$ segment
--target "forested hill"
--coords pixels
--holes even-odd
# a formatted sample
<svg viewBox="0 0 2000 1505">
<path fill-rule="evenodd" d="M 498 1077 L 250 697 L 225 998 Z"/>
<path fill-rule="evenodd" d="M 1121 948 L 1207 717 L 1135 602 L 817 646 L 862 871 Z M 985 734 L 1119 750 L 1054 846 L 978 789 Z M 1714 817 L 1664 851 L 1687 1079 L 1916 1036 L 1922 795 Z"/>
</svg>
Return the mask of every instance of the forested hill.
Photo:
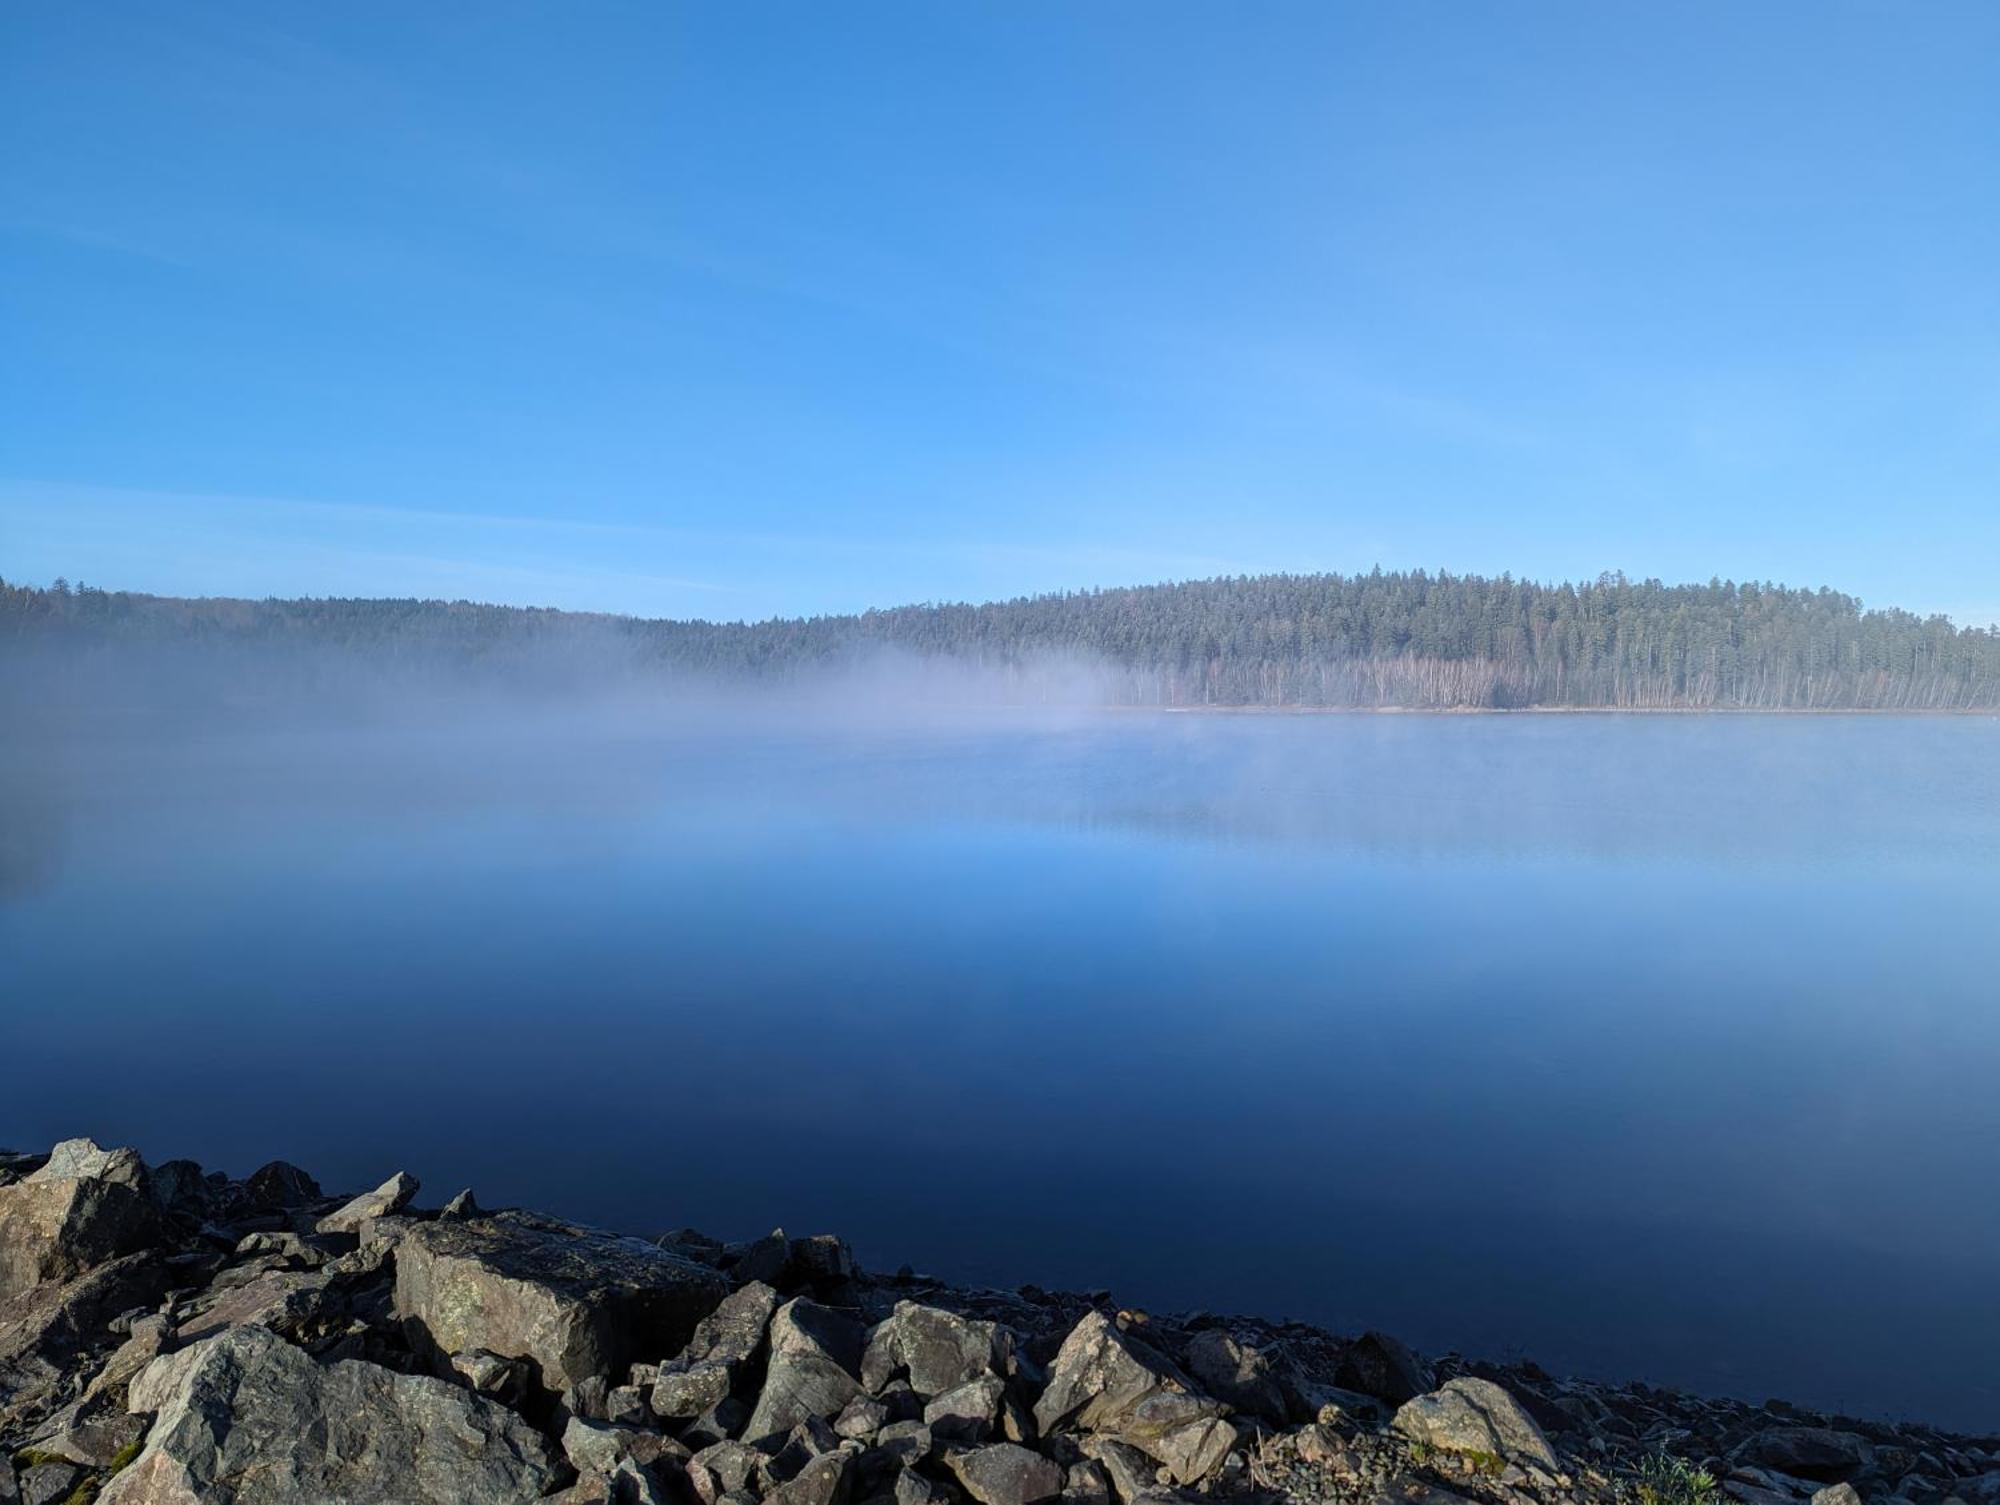
<svg viewBox="0 0 2000 1505">
<path fill-rule="evenodd" d="M 1537 707 L 1871 709 L 2000 709 L 2000 633 L 1897 610 L 1864 610 L 1855 598 L 1834 592 L 1726 582 L 1672 586 L 1610 574 L 1580 586 L 1418 572 L 1274 575 L 1045 595 L 985 605 L 920 605 L 842 616 L 736 624 L 642 619 L 416 600 L 185 600 L 58 586 L 45 590 L 0 584 L 0 648 L 65 641 L 107 655 L 128 644 L 322 645 L 400 663 L 445 661 L 501 668 L 549 649 L 608 652 L 648 669 L 768 680 L 802 678 L 884 647 L 1025 672 L 1054 659 L 1085 662 L 1104 673 L 1106 698 L 1126 704 L 1464 708 Z"/>
</svg>

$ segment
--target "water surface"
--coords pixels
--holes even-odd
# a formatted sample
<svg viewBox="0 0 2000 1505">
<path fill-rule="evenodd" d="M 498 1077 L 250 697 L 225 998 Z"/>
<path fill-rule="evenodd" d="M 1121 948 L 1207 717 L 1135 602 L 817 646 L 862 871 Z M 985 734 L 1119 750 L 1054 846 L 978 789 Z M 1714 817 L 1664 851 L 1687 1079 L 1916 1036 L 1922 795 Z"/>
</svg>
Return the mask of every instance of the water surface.
<svg viewBox="0 0 2000 1505">
<path fill-rule="evenodd" d="M 0 906 L 1 1144 L 85 1133 L 242 1172 L 277 1154 L 344 1188 L 408 1167 L 439 1200 L 469 1182 L 487 1203 L 521 1202 L 632 1230 L 843 1231 L 865 1262 L 990 1283 L 1114 1288 L 1128 1304 L 1265 1312 L 1584 1372 L 2000 1430 L 2000 722 L 1980 718 L 959 716 L 918 728 L 580 727 L 565 721 L 106 741 L 15 781 Z"/>
</svg>

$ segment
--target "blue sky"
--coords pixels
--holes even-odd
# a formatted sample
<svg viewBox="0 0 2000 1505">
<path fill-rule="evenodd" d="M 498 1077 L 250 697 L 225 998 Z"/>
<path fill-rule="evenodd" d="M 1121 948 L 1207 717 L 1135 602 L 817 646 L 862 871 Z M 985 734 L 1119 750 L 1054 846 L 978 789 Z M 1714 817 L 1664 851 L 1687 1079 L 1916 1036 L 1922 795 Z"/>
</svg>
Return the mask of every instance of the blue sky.
<svg viewBox="0 0 2000 1505">
<path fill-rule="evenodd" d="M 1778 577 L 1983 622 L 2000 617 L 2000 16 L 1991 4 L 1381 4 L 1056 0 L 819 3 L 307 5 L 12 6 L 0 35 L 0 575 L 181 593 L 433 595 L 731 619 L 1243 571 L 1420 566 L 1532 576 Z"/>
</svg>

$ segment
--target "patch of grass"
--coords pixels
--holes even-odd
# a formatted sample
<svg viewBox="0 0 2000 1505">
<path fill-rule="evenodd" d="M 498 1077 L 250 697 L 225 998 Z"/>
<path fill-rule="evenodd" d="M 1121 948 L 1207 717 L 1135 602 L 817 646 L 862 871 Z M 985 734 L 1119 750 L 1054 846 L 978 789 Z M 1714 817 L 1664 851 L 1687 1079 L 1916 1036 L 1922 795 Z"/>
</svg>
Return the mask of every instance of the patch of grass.
<svg viewBox="0 0 2000 1505">
<path fill-rule="evenodd" d="M 49 1464 L 69 1464 L 73 1461 L 63 1455 L 49 1451 L 32 1447 L 20 1449 L 15 1455 L 14 1462 L 17 1469 L 26 1469 Z"/>
<path fill-rule="evenodd" d="M 1662 1453 L 1650 1456 L 1641 1462 L 1636 1472 L 1638 1494 L 1642 1505 L 1714 1505 L 1718 1497 L 1717 1481 L 1708 1471 L 1695 1467 L 1683 1459 Z"/>
<path fill-rule="evenodd" d="M 1498 1477 L 1506 1467 L 1504 1459 L 1495 1453 L 1485 1450 L 1469 1449 L 1460 1451 L 1459 1456 L 1470 1471 L 1490 1477 Z"/>
<path fill-rule="evenodd" d="M 130 1465 L 143 1452 L 144 1442 L 142 1438 L 133 1440 L 115 1454 L 109 1462 L 107 1469 L 110 1474 L 115 1474 Z"/>
</svg>

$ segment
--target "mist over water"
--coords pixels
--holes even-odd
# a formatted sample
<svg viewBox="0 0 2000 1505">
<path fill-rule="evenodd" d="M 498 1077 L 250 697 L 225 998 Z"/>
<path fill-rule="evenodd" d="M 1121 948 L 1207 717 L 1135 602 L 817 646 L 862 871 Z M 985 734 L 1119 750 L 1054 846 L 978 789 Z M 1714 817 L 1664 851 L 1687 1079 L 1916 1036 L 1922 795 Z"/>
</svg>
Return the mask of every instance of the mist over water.
<svg viewBox="0 0 2000 1505">
<path fill-rule="evenodd" d="M 1086 667 L 1005 682 L 882 663 L 805 695 L 738 697 L 617 672 L 589 683 L 412 680 L 391 693 L 335 662 L 287 678 L 141 676 L 113 694 L 83 673 L 12 677 L 0 859 L 0 996 L 8 1000 L 0 1143 L 34 1145 L 79 1132 L 235 1171 L 279 1154 L 346 1188 L 410 1168 L 436 1201 L 459 1188 L 637 1231 L 842 1231 L 866 1263 L 1002 1284 L 1112 1285 L 1127 1303 L 1279 1314 L 1569 1369 L 1986 1428 L 2000 1426 L 1999 1200 L 2000 722 L 1990 718 L 1533 716 L 1200 716 L 1103 711 Z"/>
</svg>

